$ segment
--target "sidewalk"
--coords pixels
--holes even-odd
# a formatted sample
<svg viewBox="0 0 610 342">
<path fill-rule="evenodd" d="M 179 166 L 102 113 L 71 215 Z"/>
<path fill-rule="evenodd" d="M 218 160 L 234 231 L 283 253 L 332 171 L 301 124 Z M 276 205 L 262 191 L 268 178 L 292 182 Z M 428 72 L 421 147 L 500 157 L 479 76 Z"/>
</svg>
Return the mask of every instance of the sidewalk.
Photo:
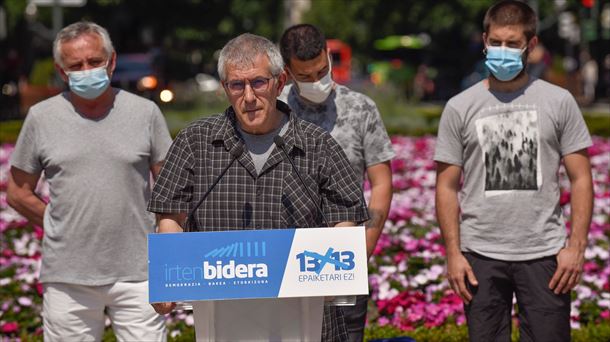
<svg viewBox="0 0 610 342">
<path fill-rule="evenodd" d="M 589 113 L 593 116 L 602 116 L 606 117 L 606 116 L 610 117 L 610 103 L 606 102 L 596 102 L 588 106 L 585 106 L 581 107 L 581 111 Z"/>
</svg>

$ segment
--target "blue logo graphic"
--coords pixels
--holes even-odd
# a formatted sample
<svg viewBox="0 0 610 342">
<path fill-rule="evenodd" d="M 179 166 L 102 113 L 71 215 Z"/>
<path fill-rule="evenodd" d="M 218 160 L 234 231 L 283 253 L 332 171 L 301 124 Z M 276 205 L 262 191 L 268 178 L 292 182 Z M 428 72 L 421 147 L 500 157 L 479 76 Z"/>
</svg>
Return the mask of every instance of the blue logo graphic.
<svg viewBox="0 0 610 342">
<path fill-rule="evenodd" d="M 324 268 L 326 264 L 331 264 L 335 266 L 335 271 L 344 270 L 351 270 L 355 267 L 354 254 L 352 251 L 335 251 L 331 246 L 324 255 L 315 252 L 307 251 L 298 254 L 296 257 L 299 261 L 300 265 L 300 272 L 311 271 L 319 275 Z"/>
<path fill-rule="evenodd" d="M 278 296 L 294 235 L 294 230 L 275 230 L 248 231 L 199 232 L 172 234 L 150 234 L 148 238 L 149 244 L 149 293 L 151 302 L 185 300 L 229 299 L 246 298 L 270 298 Z"/>
<path fill-rule="evenodd" d="M 252 242 L 248 241 L 249 242 L 237 242 L 227 245 L 224 247 L 216 248 L 204 255 L 205 258 L 212 258 L 235 257 L 264 257 L 267 255 L 266 246 L 266 242 L 264 241 L 261 242 L 257 241 Z"/>
</svg>

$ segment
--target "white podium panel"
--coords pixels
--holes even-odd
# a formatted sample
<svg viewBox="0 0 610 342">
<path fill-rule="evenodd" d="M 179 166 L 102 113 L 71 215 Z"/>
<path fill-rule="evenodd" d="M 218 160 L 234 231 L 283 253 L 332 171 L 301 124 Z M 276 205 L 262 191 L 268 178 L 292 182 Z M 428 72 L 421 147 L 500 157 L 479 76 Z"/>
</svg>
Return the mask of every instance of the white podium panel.
<svg viewBox="0 0 610 342">
<path fill-rule="evenodd" d="M 303 298 L 245 299 L 240 300 L 198 301 L 193 303 L 193 311 L 195 322 L 196 342 L 225 341 L 229 342 L 240 341 L 320 341 L 324 302 L 323 296 Z"/>
</svg>

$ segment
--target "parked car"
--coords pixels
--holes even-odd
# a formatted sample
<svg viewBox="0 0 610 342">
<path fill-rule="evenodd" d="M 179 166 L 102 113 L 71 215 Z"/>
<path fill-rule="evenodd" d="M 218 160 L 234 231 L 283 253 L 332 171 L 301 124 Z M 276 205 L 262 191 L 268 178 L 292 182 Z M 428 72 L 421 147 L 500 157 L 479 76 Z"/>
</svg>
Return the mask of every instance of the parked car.
<svg viewBox="0 0 610 342">
<path fill-rule="evenodd" d="M 122 54 L 117 56 L 116 67 L 111 80 L 112 85 L 126 90 L 150 99 L 156 102 L 171 102 L 174 98 L 173 93 L 168 87 L 164 75 L 162 62 L 159 54 L 150 52 L 146 53 Z"/>
</svg>

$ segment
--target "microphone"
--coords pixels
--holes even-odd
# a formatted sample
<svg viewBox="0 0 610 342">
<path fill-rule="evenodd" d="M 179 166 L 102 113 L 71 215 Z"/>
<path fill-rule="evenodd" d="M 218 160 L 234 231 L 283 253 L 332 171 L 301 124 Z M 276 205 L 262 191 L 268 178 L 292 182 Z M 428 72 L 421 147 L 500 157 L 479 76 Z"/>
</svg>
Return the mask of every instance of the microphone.
<svg viewBox="0 0 610 342">
<path fill-rule="evenodd" d="M 323 212 L 319 204 L 315 201 L 310 189 L 308 188 L 296 166 L 293 161 L 290 157 L 285 149 L 285 144 L 284 139 L 279 135 L 274 136 L 274 142 L 277 147 L 281 150 L 290 163 L 294 171 L 297 175 L 299 179 L 306 191 L 308 196 L 315 206 L 319 214 L 322 218 L 327 227 L 331 227 Z"/>
<path fill-rule="evenodd" d="M 197 221 L 195 218 L 195 213 L 200 206 L 207 197 L 223 177 L 228 170 L 239 157 L 240 157 L 244 150 L 242 144 L 237 144 L 229 151 L 232 157 L 231 162 L 224 168 L 220 174 L 213 183 L 207 190 L 202 197 L 195 206 L 189 213 L 187 220 L 187 231 L 194 231 L 190 227 L 189 223 L 193 223 L 196 232 L 197 230 L 198 232 Z"/>
</svg>

